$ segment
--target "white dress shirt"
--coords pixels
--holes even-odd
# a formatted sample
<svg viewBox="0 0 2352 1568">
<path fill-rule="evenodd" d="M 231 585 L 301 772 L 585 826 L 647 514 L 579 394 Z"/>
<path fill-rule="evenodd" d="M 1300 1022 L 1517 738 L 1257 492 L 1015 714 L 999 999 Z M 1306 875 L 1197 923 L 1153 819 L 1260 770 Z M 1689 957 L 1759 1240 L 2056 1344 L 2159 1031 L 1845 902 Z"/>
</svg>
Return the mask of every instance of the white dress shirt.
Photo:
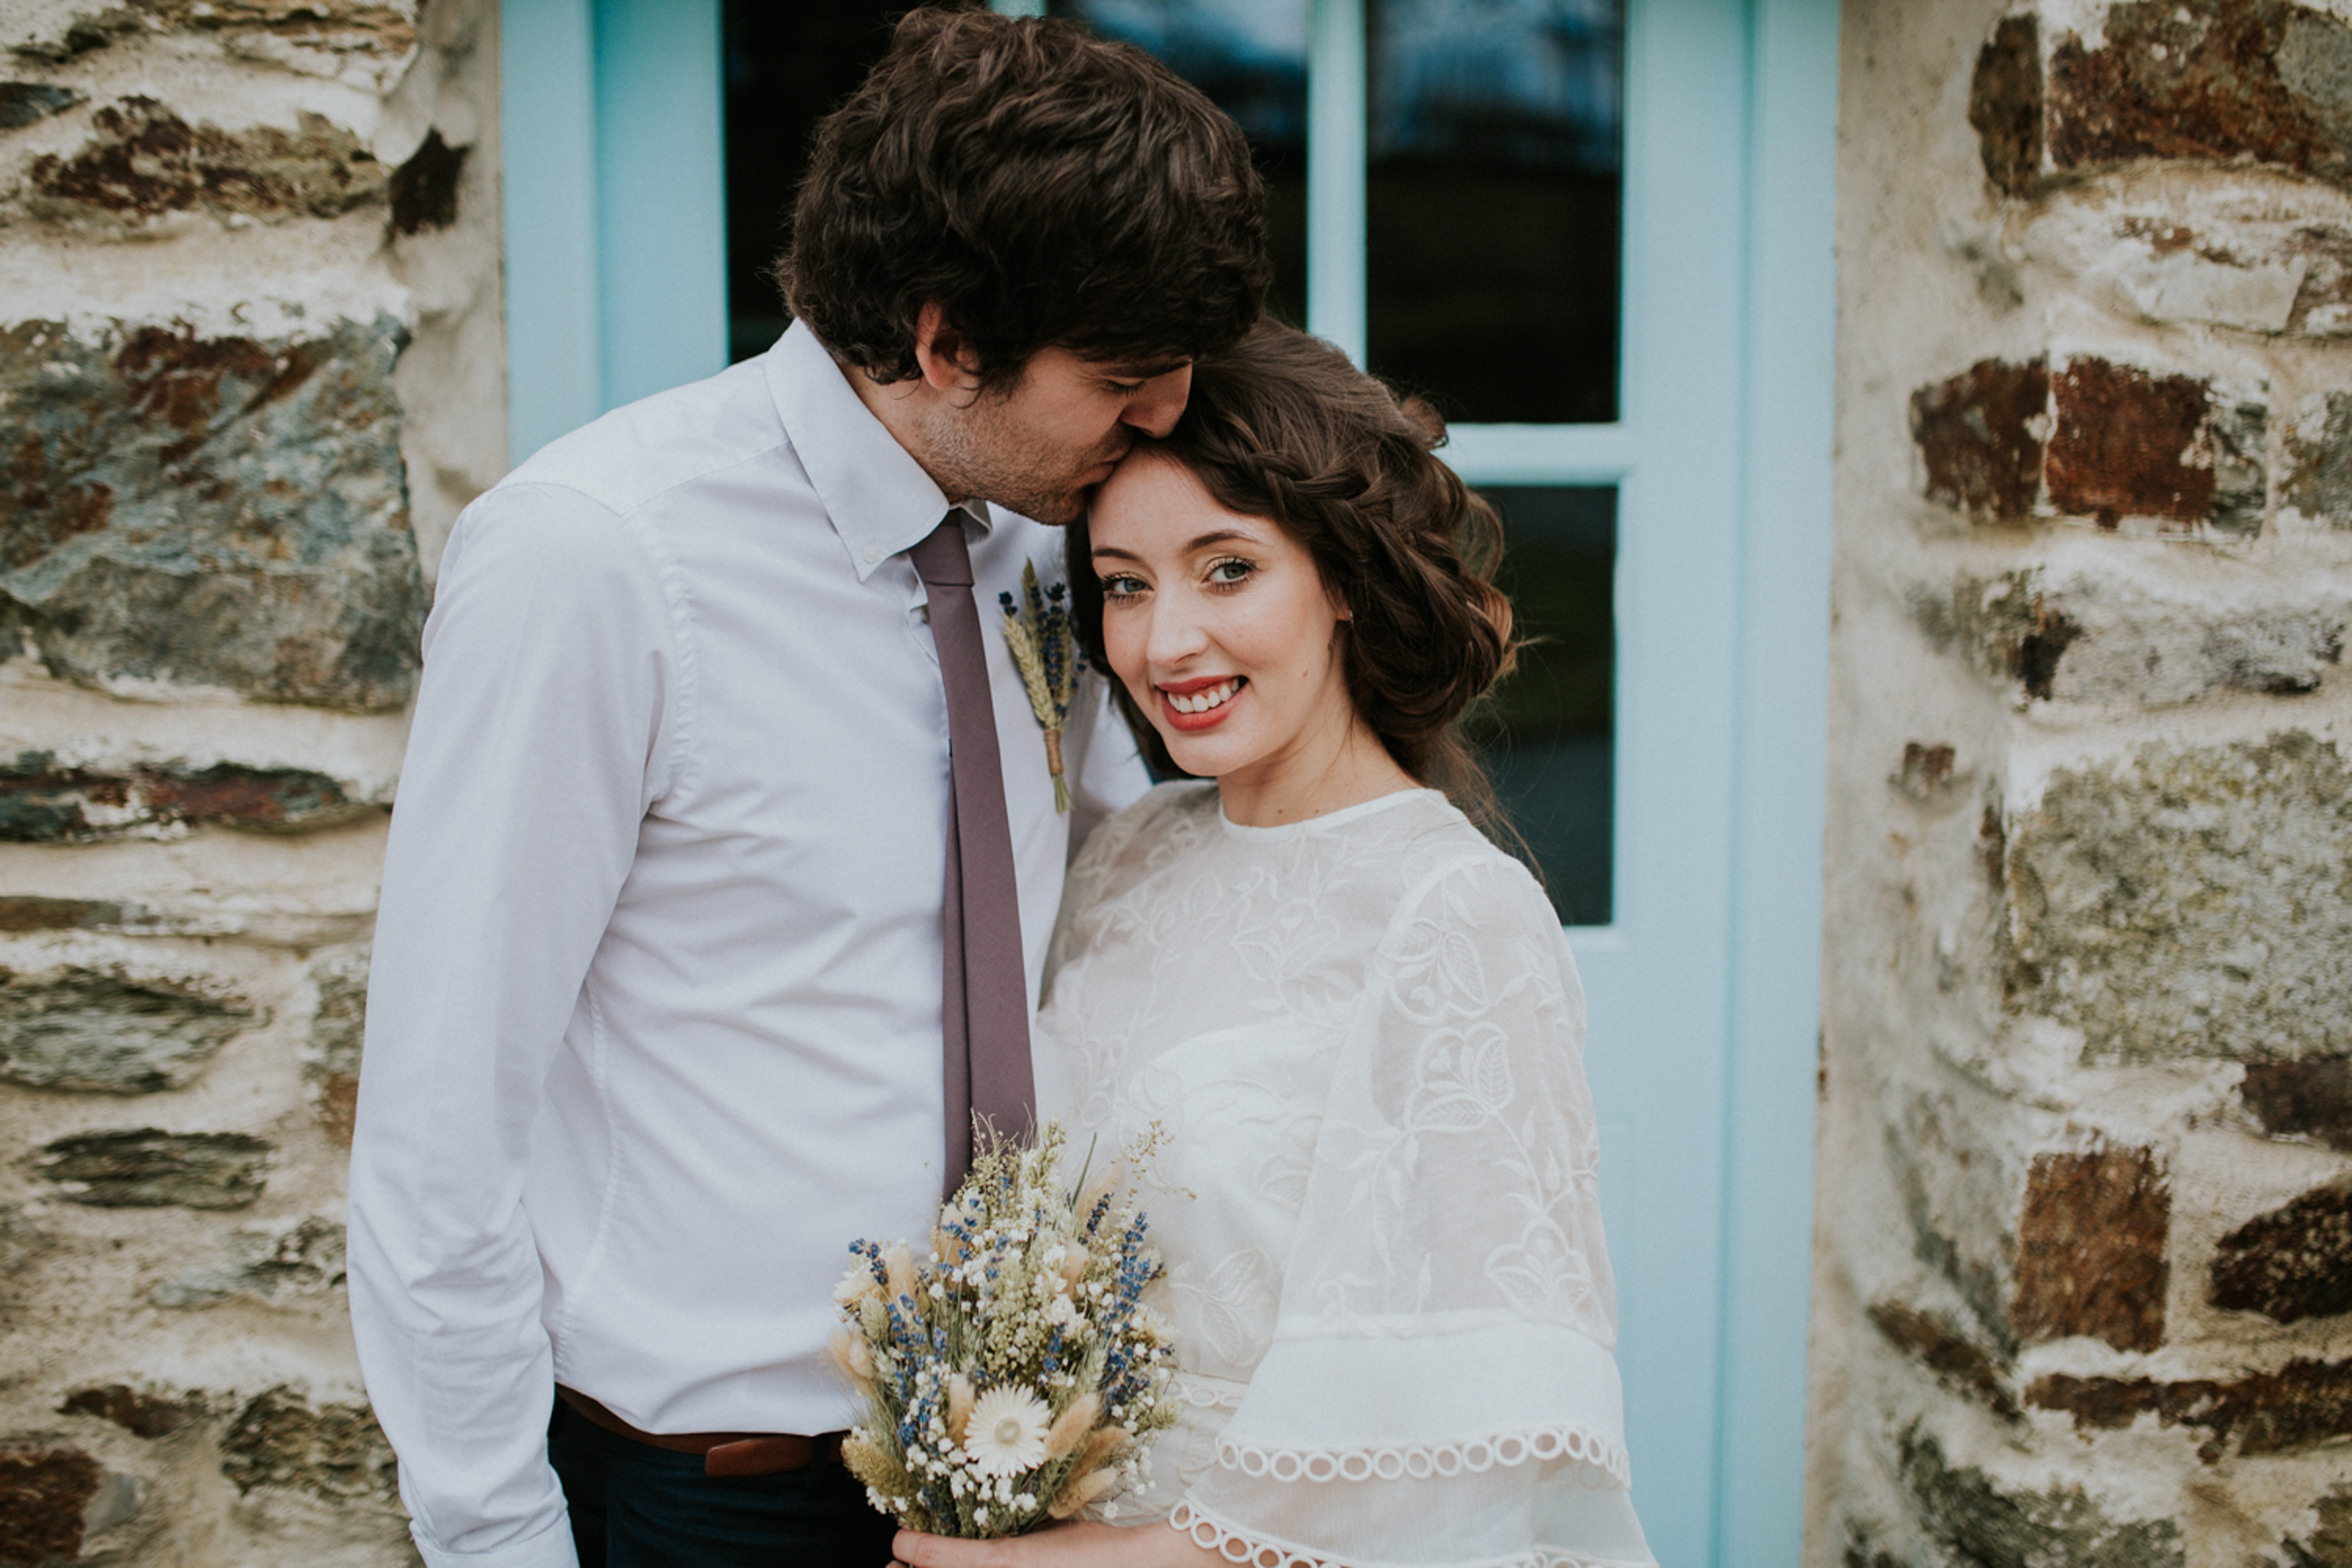
<svg viewBox="0 0 2352 1568">
<path fill-rule="evenodd" d="M 909 549 L 948 514 L 947 498 L 866 409 L 816 339 L 796 325 L 764 356 L 611 414 L 544 449 L 468 508 L 452 537 L 425 635 L 425 671 L 392 829 L 377 933 L 350 1197 L 351 1307 L 371 1399 L 395 1449 L 418 1547 L 433 1568 L 573 1568 L 574 1552 L 543 1438 L 555 1382 L 581 1390 L 646 1431 L 827 1432 L 848 1425 L 853 1409 L 824 1350 L 852 1239 L 922 1238 L 935 1219 L 943 1163 L 940 932 L 949 784 L 944 694 Z M 1041 731 L 994 622 L 997 593 L 1063 575 L 1057 532 L 977 504 L 968 529 L 989 654 L 1033 998 L 1070 854 L 1090 826 L 1147 787 L 1133 745 L 1091 676 L 1064 741 L 1076 808 L 1056 815 Z"/>
</svg>

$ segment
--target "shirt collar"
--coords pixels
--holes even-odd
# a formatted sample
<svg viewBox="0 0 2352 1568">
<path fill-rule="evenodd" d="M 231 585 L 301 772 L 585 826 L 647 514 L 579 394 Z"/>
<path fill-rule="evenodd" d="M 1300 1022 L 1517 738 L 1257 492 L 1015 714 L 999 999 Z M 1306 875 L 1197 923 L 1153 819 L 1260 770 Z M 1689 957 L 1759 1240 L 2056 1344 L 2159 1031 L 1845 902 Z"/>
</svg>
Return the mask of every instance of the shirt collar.
<svg viewBox="0 0 2352 1568">
<path fill-rule="evenodd" d="M 769 386 L 781 420 L 862 583 L 886 560 L 909 548 L 934 531 L 949 511 L 949 502 L 935 482 L 863 403 L 842 368 L 806 325 L 796 321 L 764 357 Z M 986 502 L 973 499 L 961 506 L 985 534 L 994 521 Z"/>
</svg>

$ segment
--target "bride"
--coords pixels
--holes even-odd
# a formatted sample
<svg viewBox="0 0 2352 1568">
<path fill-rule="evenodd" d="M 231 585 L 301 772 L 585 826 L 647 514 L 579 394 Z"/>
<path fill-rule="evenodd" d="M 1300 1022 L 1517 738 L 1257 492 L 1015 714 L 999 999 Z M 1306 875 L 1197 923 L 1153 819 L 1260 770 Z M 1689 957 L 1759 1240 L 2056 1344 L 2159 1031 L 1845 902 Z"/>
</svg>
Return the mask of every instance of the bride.
<svg viewBox="0 0 2352 1568">
<path fill-rule="evenodd" d="M 1069 539 L 1080 632 L 1162 770 L 1215 781 L 1165 784 L 1094 833 L 1069 877 L 1037 1033 L 1041 1110 L 1113 1148 L 1158 1122 L 1168 1136 L 1138 1176 L 1169 1271 L 1163 1305 L 1175 1326 L 1184 1419 L 1155 1446 L 1150 1487 L 1083 1521 L 1012 1541 L 964 1542 L 902 1532 L 895 1552 L 912 1568 L 1040 1568 L 1236 1563 L 1278 1568 L 1652 1564 L 1631 1503 L 1613 1345 L 1615 1305 L 1597 1204 L 1595 1123 L 1581 1066 L 1582 998 L 1556 916 L 1532 878 L 1447 800 L 1487 800 L 1455 721 L 1510 663 L 1509 605 L 1475 566 L 1495 518 L 1430 451 L 1435 437 L 1331 347 L 1272 323 L 1195 373 L 1189 409 L 1170 439 L 1137 448 Z"/>
</svg>

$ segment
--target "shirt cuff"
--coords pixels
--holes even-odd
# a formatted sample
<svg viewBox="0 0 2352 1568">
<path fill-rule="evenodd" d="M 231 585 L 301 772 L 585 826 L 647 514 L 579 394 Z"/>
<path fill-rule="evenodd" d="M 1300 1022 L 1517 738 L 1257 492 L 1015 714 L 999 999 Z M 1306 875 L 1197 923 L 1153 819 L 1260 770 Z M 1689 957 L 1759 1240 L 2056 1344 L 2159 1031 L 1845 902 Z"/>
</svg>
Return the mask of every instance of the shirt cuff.
<svg viewBox="0 0 2352 1568">
<path fill-rule="evenodd" d="M 440 1548 L 426 1542 L 420 1531 L 412 1527 L 412 1539 L 428 1568 L 580 1568 L 568 1515 L 559 1515 L 553 1525 L 528 1538 L 481 1552 L 457 1552 Z"/>
</svg>

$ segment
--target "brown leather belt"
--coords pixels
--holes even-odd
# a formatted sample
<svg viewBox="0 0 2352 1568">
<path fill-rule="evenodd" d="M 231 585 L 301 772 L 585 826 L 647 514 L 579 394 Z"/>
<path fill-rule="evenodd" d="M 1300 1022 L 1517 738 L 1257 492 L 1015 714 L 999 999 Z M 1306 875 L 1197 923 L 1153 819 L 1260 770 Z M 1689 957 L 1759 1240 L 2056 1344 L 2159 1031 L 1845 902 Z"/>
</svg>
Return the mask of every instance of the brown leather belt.
<svg viewBox="0 0 2352 1568">
<path fill-rule="evenodd" d="M 581 1416 L 620 1436 L 669 1451 L 703 1456 L 706 1474 L 715 1477 L 749 1477 L 798 1471 L 817 1463 L 838 1461 L 845 1431 L 812 1436 L 737 1433 L 652 1434 L 635 1427 L 591 1397 L 559 1384 L 556 1394 Z"/>
</svg>

